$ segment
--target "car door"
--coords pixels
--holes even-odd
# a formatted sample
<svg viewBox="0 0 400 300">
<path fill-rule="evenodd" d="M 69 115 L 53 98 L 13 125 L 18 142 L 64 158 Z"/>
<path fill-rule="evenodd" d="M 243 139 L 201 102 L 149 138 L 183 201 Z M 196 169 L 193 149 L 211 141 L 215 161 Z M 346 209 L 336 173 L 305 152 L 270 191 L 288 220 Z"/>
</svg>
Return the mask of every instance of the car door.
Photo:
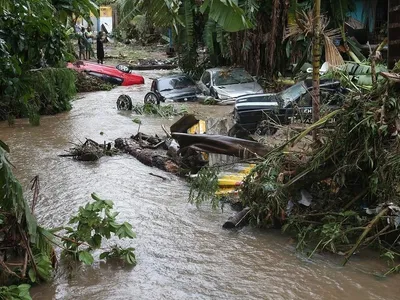
<svg viewBox="0 0 400 300">
<path fill-rule="evenodd" d="M 211 79 L 211 75 L 209 71 L 205 71 L 202 76 L 199 83 L 199 87 L 204 94 L 208 96 L 209 94 L 210 96 Z"/>
</svg>

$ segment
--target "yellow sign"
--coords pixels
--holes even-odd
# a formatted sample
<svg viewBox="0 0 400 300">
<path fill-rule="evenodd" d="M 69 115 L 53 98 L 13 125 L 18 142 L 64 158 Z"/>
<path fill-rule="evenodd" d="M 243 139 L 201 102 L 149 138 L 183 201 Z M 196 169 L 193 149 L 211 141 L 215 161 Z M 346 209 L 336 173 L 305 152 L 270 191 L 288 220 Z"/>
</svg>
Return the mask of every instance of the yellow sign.
<svg viewBox="0 0 400 300">
<path fill-rule="evenodd" d="M 100 6 L 100 17 L 112 17 L 112 7 L 108 6 Z"/>
</svg>

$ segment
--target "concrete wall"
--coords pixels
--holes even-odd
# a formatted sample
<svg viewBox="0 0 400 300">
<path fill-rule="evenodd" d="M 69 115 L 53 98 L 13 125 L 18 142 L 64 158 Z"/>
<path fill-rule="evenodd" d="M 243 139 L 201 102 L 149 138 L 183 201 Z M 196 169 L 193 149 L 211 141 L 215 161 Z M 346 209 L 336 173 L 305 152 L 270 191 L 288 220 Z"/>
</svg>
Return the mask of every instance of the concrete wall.
<svg viewBox="0 0 400 300">
<path fill-rule="evenodd" d="M 101 17 L 97 18 L 92 14 L 90 16 L 90 21 L 93 25 L 92 26 L 92 30 L 97 32 L 101 30 L 101 25 L 104 25 L 109 33 L 111 33 L 113 29 L 113 12 L 112 7 L 108 6 L 100 6 L 100 16 Z M 89 25 L 87 21 L 81 18 L 79 18 L 77 24 L 86 28 L 89 26 Z"/>
</svg>

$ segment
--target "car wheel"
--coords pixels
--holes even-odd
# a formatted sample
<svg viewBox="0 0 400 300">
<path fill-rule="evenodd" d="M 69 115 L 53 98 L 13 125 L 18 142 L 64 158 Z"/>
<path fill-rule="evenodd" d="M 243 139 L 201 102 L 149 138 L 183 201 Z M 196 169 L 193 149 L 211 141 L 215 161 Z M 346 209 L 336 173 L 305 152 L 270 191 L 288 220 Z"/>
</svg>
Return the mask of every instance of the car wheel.
<svg viewBox="0 0 400 300">
<path fill-rule="evenodd" d="M 117 109 L 120 110 L 132 110 L 132 102 L 131 98 L 127 95 L 123 94 L 124 95 L 120 95 L 117 100 Z"/>
<path fill-rule="evenodd" d="M 144 99 L 144 103 L 147 104 L 147 103 L 154 104 L 158 104 L 156 105 L 160 104 L 160 101 L 158 96 L 154 92 L 150 92 L 146 94 Z"/>
</svg>

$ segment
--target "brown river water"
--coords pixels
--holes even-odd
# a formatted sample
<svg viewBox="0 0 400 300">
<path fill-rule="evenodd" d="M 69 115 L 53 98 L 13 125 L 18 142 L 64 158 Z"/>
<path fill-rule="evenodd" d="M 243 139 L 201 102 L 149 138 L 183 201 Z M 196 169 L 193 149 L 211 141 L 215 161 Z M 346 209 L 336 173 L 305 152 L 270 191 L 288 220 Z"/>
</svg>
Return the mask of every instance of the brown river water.
<svg viewBox="0 0 400 300">
<path fill-rule="evenodd" d="M 0 138 L 10 145 L 11 151 L 10 159 L 16 168 L 15 173 L 25 188 L 29 187 L 29 181 L 37 174 L 41 180 L 41 194 L 36 213 L 40 223 L 50 227 L 64 224 L 79 207 L 89 201 L 91 192 L 95 192 L 101 197 L 114 200 L 116 210 L 120 211 L 119 220 L 131 222 L 137 234 L 137 239 L 119 242 L 123 245 L 135 247 L 138 263 L 135 268 L 125 268 L 115 264 L 100 262 L 91 267 L 82 267 L 71 274 L 61 263 L 53 282 L 32 288 L 33 299 L 275 299 L 326 299 L 330 300 L 349 299 L 359 300 L 376 299 L 400 299 L 400 287 L 398 275 L 380 280 L 372 274 L 386 270 L 385 264 L 377 259 L 376 254 L 361 257 L 356 255 L 346 267 L 341 266 L 342 258 L 316 254 L 311 261 L 296 251 L 292 240 L 276 231 L 263 232 L 247 227 L 237 231 L 224 231 L 221 225 L 233 213 L 227 207 L 224 212 L 214 211 L 207 205 L 197 208 L 187 202 L 189 187 L 184 180 L 143 165 L 128 155 L 101 158 L 98 162 L 90 163 L 79 162 L 56 156 L 71 147 L 70 143 L 89 138 L 99 141 L 112 141 L 118 137 L 127 137 L 137 131 L 137 125 L 132 122 L 133 115 L 129 112 L 119 112 L 116 108 L 117 97 L 123 93 L 130 95 L 134 101 L 141 102 L 150 85 L 150 78 L 164 73 L 147 71 L 142 73 L 146 79 L 145 86 L 119 87 L 109 92 L 100 92 L 78 95 L 71 111 L 54 116 L 42 117 L 40 127 L 31 127 L 26 120 L 18 120 L 13 128 L 0 122 Z M 160 124 L 170 125 L 174 121 L 142 116 L 142 131 L 148 133 L 161 133 Z M 187 104 L 190 109 L 206 116 L 224 115 L 230 112 L 231 108 L 223 107 L 203 107 L 199 105 Z M 164 176 L 166 180 L 149 175 L 150 172 Z"/>
</svg>

